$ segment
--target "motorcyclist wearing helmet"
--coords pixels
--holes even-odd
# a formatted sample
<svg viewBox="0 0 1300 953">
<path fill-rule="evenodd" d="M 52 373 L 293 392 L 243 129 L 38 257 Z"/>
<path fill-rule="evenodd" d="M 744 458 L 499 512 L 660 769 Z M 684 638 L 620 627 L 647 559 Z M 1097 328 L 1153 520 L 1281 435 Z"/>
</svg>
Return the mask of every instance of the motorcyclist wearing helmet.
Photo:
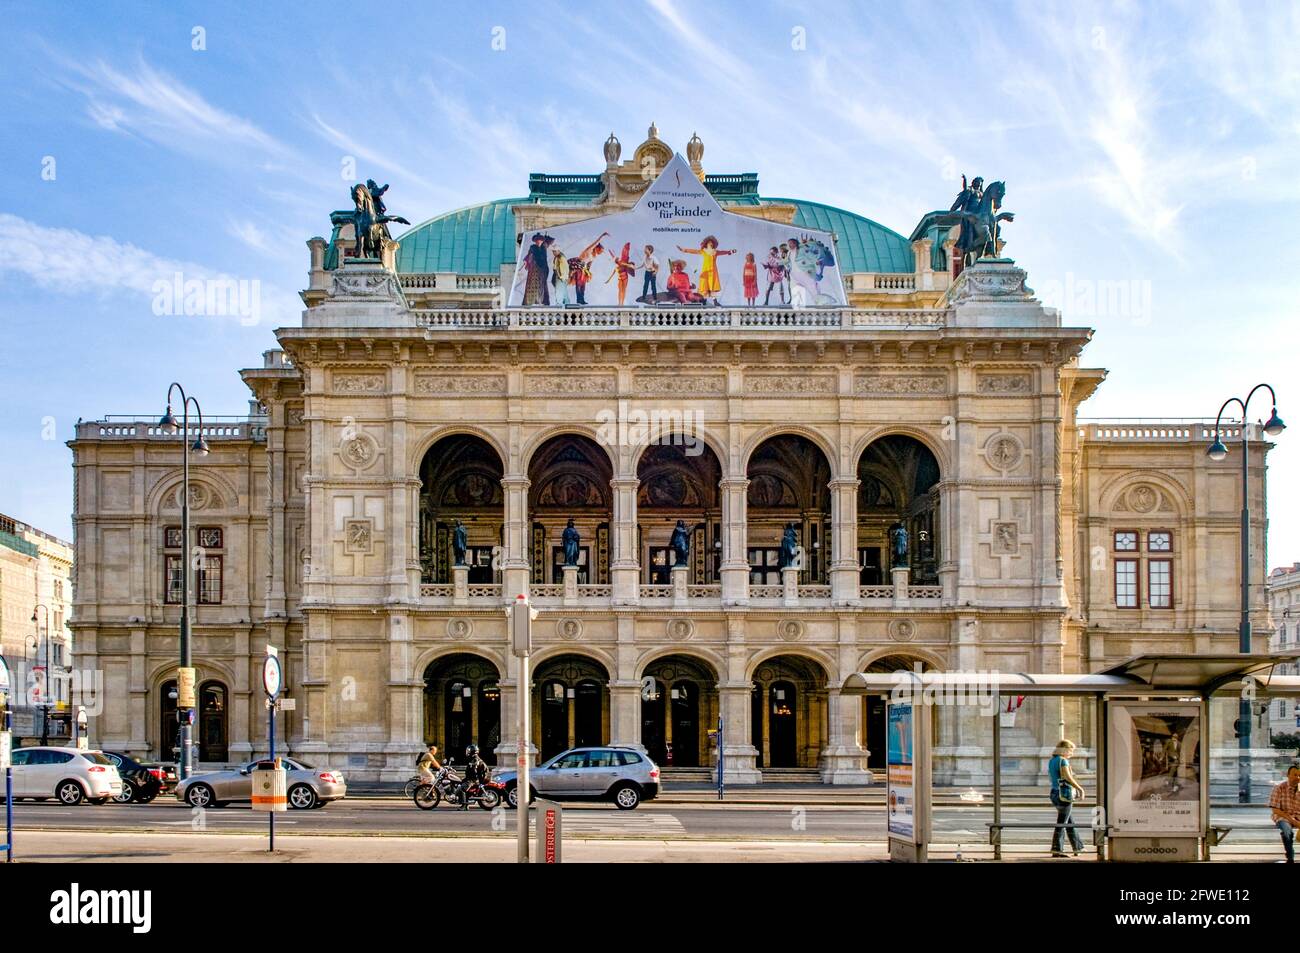
<svg viewBox="0 0 1300 953">
<path fill-rule="evenodd" d="M 479 754 L 479 747 L 475 744 L 470 744 L 466 749 L 467 762 L 459 788 L 460 796 L 460 810 L 469 811 L 469 792 L 472 786 L 486 782 L 488 778 L 488 767 Z"/>
</svg>

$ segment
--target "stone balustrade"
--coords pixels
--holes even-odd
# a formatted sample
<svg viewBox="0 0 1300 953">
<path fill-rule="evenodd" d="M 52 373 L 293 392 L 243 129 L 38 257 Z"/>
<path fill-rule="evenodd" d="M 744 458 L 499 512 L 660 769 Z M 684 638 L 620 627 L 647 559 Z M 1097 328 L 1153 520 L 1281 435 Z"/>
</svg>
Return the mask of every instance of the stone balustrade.
<svg viewBox="0 0 1300 953">
<path fill-rule="evenodd" d="M 417 327 L 433 330 L 478 330 L 486 328 L 513 330 L 550 329 L 577 329 L 702 328 L 775 329 L 798 328 L 843 329 L 866 328 L 942 328 L 949 324 L 951 311 L 947 309 L 887 309 L 821 308 L 798 310 L 774 308 L 654 309 L 576 308 L 481 309 L 413 309 L 412 314 Z M 472 278 L 492 276 L 462 276 Z"/>
</svg>

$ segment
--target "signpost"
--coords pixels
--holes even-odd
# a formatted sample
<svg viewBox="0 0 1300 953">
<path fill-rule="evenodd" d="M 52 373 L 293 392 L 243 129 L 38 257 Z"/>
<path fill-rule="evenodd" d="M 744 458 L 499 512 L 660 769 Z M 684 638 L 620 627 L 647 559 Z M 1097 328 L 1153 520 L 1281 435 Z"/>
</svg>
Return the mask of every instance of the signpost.
<svg viewBox="0 0 1300 953">
<path fill-rule="evenodd" d="M 538 800 L 536 804 L 538 814 L 536 854 L 537 862 L 545 864 L 557 864 L 562 862 L 562 837 L 563 817 L 561 805 L 552 801 Z"/>
<path fill-rule="evenodd" d="M 6 838 L 2 848 L 6 855 L 6 864 L 13 861 L 13 786 L 11 760 L 11 730 L 9 704 L 11 679 L 8 664 L 3 655 L 0 655 L 0 700 L 3 704 L 3 715 L 0 721 L 0 765 L 5 771 L 5 796 Z"/>
<path fill-rule="evenodd" d="M 269 765 L 257 765 L 252 772 L 252 803 L 254 810 L 268 812 L 269 834 L 269 852 L 274 852 L 275 822 L 275 813 L 287 810 L 286 774 L 275 754 L 275 716 L 278 705 L 278 698 L 283 682 L 283 674 L 276 647 L 267 644 L 262 676 L 268 712 L 268 733 Z"/>
<path fill-rule="evenodd" d="M 77 712 L 74 723 L 75 741 L 75 746 L 78 750 L 83 751 L 88 750 L 88 728 L 86 711 L 84 706 L 77 706 Z"/>
<path fill-rule="evenodd" d="M 517 749 L 516 804 L 518 829 L 517 863 L 529 863 L 528 827 L 530 782 L 529 777 L 530 682 L 531 625 L 535 612 L 524 594 L 520 594 L 509 609 L 513 652 L 519 660 L 519 672 L 516 685 L 517 706 L 518 710 Z"/>
</svg>

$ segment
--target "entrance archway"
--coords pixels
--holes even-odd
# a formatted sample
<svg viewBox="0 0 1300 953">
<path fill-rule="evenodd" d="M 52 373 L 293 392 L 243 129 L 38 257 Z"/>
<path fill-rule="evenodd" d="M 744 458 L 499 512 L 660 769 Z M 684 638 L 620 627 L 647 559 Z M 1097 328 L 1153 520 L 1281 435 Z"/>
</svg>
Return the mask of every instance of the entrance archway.
<svg viewBox="0 0 1300 953">
<path fill-rule="evenodd" d="M 782 655 L 763 661 L 754 672 L 751 708 L 752 743 L 758 752 L 758 768 L 816 768 L 826 737 L 828 713 L 825 669 L 817 662 L 801 656 Z"/>
<path fill-rule="evenodd" d="M 701 441 L 690 443 L 676 435 L 664 437 L 645 449 L 638 461 L 637 474 L 639 482 L 637 503 L 638 547 L 644 584 L 667 585 L 671 582 L 670 571 L 676 560 L 669 545 L 677 522 L 682 520 L 689 533 L 689 582 L 698 586 L 718 582 L 721 556 L 721 514 L 718 485 L 721 478 L 721 466 L 713 450 Z"/>
<path fill-rule="evenodd" d="M 661 765 L 676 767 L 701 767 L 708 765 L 708 729 L 716 723 L 718 715 L 717 675 L 711 666 L 701 660 L 682 655 L 670 655 L 651 662 L 644 670 L 641 709 L 641 741 L 654 761 Z M 652 684 L 644 681 L 652 678 Z"/>
<path fill-rule="evenodd" d="M 571 654 L 554 657 L 539 664 L 534 674 L 533 689 L 533 732 L 538 744 L 540 761 L 544 761 L 571 747 L 599 746 L 606 743 L 609 722 L 608 673 L 600 663 L 586 656 Z"/>
<path fill-rule="evenodd" d="M 193 737 L 196 759 L 202 763 L 221 763 L 229 760 L 229 691 L 225 683 L 213 678 L 199 684 L 196 695 L 197 706 Z M 177 720 L 177 682 L 171 678 L 160 685 L 159 756 L 161 760 L 180 760 L 180 726 Z"/>
<path fill-rule="evenodd" d="M 589 437 L 573 434 L 560 434 L 546 441 L 534 452 L 528 464 L 529 493 L 528 508 L 530 523 L 529 554 L 532 583 L 537 584 L 557 584 L 563 581 L 562 568 L 564 564 L 563 534 L 568 520 L 572 519 L 579 534 L 578 584 L 609 584 L 610 530 L 612 519 L 612 465 L 608 454 Z"/>
<path fill-rule="evenodd" d="M 756 448 L 749 461 L 746 474 L 749 481 L 746 508 L 747 555 L 750 585 L 771 586 L 780 585 L 780 549 L 786 525 L 794 524 L 798 544 L 804 548 L 804 570 L 800 577 L 800 583 L 824 584 L 827 580 L 831 518 L 830 465 L 823 451 L 810 439 L 796 434 L 779 434 L 766 440 Z"/>
<path fill-rule="evenodd" d="M 477 743 L 482 758 L 489 764 L 496 764 L 495 750 L 500 743 L 500 702 L 499 673 L 493 662 L 471 653 L 456 653 L 436 659 L 425 668 L 424 742 L 439 745 L 441 758 L 464 762 L 466 746 Z"/>
<path fill-rule="evenodd" d="M 482 437 L 466 434 L 453 434 L 436 441 L 424 455 L 420 468 L 421 484 L 419 513 L 421 574 L 423 583 L 451 583 L 452 541 L 457 520 L 465 525 L 468 545 L 466 555 L 470 584 L 491 584 L 499 581 L 499 571 L 493 569 L 493 551 L 503 544 L 504 504 L 502 463 L 496 451 Z"/>
<path fill-rule="evenodd" d="M 938 460 L 925 444 L 910 436 L 892 433 L 873 441 L 863 452 L 858 465 L 858 561 L 861 585 L 886 585 L 890 583 L 890 526 L 899 522 L 907 529 L 911 583 L 918 585 L 937 585 L 941 557 L 938 484 L 940 475 Z"/>
</svg>

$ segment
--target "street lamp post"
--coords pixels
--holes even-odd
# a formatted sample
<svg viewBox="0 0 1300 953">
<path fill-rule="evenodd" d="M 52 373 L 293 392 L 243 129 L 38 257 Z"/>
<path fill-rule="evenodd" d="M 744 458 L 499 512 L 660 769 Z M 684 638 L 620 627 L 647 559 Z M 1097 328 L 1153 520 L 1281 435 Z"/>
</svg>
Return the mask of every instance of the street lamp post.
<svg viewBox="0 0 1300 953">
<path fill-rule="evenodd" d="M 39 652 L 39 631 L 38 614 L 40 610 L 45 609 L 45 664 L 41 698 L 42 718 L 41 746 L 48 746 L 49 694 L 51 681 L 50 654 L 49 607 L 42 603 L 38 603 L 35 608 L 31 620 L 37 627 L 37 648 Z"/>
<path fill-rule="evenodd" d="M 192 725 L 195 702 L 193 697 L 192 654 L 190 632 L 191 568 L 189 512 L 189 459 L 191 451 L 199 456 L 207 456 L 208 448 L 202 434 L 203 428 L 201 408 L 197 400 L 187 396 L 179 383 L 173 382 L 168 389 L 166 414 L 159 420 L 159 428 L 169 433 L 181 432 L 183 465 L 182 470 L 182 602 L 179 637 L 178 700 L 178 717 L 181 722 L 181 756 L 177 775 L 182 780 L 190 776 L 192 768 Z M 192 445 L 186 446 L 190 431 L 188 412 L 192 402 L 198 419 L 198 433 Z M 182 420 L 179 426 L 172 410 L 172 394 L 179 390 L 182 406 Z"/>
<path fill-rule="evenodd" d="M 1240 596 L 1239 651 L 1245 655 L 1252 651 L 1249 594 L 1250 581 L 1248 416 L 1247 411 L 1250 400 L 1259 389 L 1268 389 L 1272 405 L 1271 416 L 1263 427 L 1264 433 L 1275 437 L 1285 429 L 1285 425 L 1277 413 L 1275 392 L 1271 386 L 1261 382 L 1251 390 L 1245 400 L 1233 396 L 1223 403 L 1216 418 L 1213 442 L 1206 452 L 1211 460 L 1220 461 L 1226 458 L 1228 451 L 1220 436 L 1220 425 L 1224 410 L 1234 402 L 1241 407 L 1242 483 L 1242 503 L 1240 519 Z M 1251 803 L 1250 751 L 1251 743 L 1252 701 L 1244 692 L 1239 704 L 1238 725 L 1239 753 L 1238 765 L 1239 803 Z"/>
</svg>

